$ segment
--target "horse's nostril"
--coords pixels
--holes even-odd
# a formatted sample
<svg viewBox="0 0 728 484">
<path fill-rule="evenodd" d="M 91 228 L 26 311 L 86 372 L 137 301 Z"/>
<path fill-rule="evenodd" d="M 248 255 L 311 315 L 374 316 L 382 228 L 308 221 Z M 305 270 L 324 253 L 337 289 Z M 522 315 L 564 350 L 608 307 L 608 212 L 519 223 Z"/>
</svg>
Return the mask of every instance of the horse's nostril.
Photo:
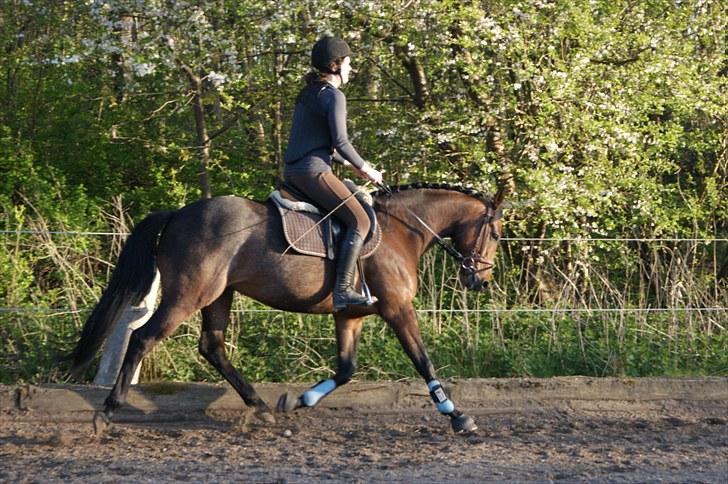
<svg viewBox="0 0 728 484">
<path fill-rule="evenodd" d="M 467 287 L 472 290 L 479 291 L 481 291 L 483 287 L 484 281 L 479 278 L 473 274 L 469 274 L 467 278 Z"/>
</svg>

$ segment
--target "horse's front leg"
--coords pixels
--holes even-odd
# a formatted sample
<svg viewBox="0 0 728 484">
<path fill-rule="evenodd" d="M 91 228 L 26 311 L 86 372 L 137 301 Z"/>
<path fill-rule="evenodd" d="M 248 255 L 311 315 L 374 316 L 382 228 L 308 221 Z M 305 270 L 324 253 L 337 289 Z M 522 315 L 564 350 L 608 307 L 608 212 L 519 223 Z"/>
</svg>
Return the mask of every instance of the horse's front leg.
<svg viewBox="0 0 728 484">
<path fill-rule="evenodd" d="M 431 397 L 435 403 L 439 412 L 450 417 L 453 430 L 457 433 L 470 432 L 476 431 L 477 427 L 472 418 L 465 415 L 457 409 L 436 377 L 434 368 L 425 348 L 418 325 L 414 306 L 410 306 L 391 311 L 384 311 L 382 315 L 395 332 L 403 348 L 414 364 L 417 370 L 425 380 Z"/>
<path fill-rule="evenodd" d="M 356 352 L 364 318 L 355 318 L 351 319 L 338 312 L 335 316 L 338 354 L 338 361 L 337 370 L 333 378 L 322 380 L 297 398 L 287 393 L 280 397 L 277 405 L 278 411 L 290 411 L 302 407 L 312 407 L 338 387 L 349 382 L 356 369 Z"/>
</svg>

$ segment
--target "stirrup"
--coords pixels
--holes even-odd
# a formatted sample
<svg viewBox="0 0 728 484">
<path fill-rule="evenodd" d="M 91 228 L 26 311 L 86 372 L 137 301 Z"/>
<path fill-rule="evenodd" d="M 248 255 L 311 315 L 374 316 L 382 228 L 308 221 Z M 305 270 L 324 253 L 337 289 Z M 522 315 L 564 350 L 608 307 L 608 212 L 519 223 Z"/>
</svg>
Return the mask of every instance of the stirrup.
<svg viewBox="0 0 728 484">
<path fill-rule="evenodd" d="M 333 299 L 334 311 L 340 311 L 345 309 L 349 306 L 371 306 L 379 300 L 376 297 L 372 296 L 367 297 L 359 294 L 349 288 L 344 293 L 339 295 L 340 300 L 337 301 L 337 296 L 335 292 Z"/>
</svg>

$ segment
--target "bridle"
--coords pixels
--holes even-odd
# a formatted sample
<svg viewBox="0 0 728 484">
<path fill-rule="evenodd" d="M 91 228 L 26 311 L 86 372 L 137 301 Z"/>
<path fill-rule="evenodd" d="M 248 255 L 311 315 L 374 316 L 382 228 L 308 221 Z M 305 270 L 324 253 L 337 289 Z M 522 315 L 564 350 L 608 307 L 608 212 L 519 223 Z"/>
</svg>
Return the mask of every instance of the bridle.
<svg viewBox="0 0 728 484">
<path fill-rule="evenodd" d="M 472 250 L 468 256 L 462 255 L 453 245 L 448 243 L 438 234 L 423 220 L 413 211 L 407 207 L 403 207 L 434 237 L 436 243 L 447 253 L 460 264 L 461 269 L 470 275 L 475 275 L 477 272 L 491 270 L 495 265 L 493 259 L 488 259 L 481 256 L 480 251 L 483 247 L 491 238 L 497 241 L 499 237 L 492 224 L 503 217 L 503 212 L 501 207 L 496 208 L 493 201 L 486 202 L 486 210 L 481 220 L 481 225 L 477 236 L 473 244 Z M 389 197 L 393 193 L 389 185 L 381 184 L 380 187 Z M 476 263 L 482 263 L 485 267 L 479 270 L 475 268 Z"/>
<path fill-rule="evenodd" d="M 497 242 L 499 235 L 494 228 L 493 223 L 502 218 L 503 213 L 501 208 L 496 208 L 492 202 L 486 202 L 486 210 L 481 220 L 481 224 L 478 235 L 473 244 L 473 248 L 468 256 L 463 256 L 453 247 L 451 247 L 453 251 L 457 253 L 456 261 L 458 260 L 462 269 L 469 274 L 475 275 L 477 272 L 486 271 L 492 269 L 495 265 L 492 258 L 485 258 L 480 255 L 483 248 L 491 238 Z M 476 263 L 481 263 L 484 267 L 479 270 L 475 270 Z"/>
</svg>

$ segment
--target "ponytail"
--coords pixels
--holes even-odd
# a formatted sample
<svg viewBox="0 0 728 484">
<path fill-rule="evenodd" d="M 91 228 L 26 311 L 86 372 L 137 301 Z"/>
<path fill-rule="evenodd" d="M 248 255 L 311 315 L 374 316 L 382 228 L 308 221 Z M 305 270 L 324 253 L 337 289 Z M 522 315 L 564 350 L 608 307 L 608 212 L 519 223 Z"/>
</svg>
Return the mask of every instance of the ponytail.
<svg viewBox="0 0 728 484">
<path fill-rule="evenodd" d="M 328 77 L 328 74 L 322 72 L 317 70 L 312 70 L 306 74 L 303 78 L 307 86 L 315 83 L 319 83 L 326 82 Z"/>
<path fill-rule="evenodd" d="M 297 104 L 303 102 L 305 93 L 308 87 L 314 84 L 320 84 L 328 82 L 330 76 L 341 75 L 341 67 L 344 57 L 333 60 L 329 65 L 329 72 L 324 72 L 316 68 L 313 69 L 306 74 L 303 78 L 306 85 L 299 93 L 295 102 Z"/>
<path fill-rule="evenodd" d="M 328 80 L 328 76 L 333 75 L 340 75 L 342 62 L 343 64 L 344 57 L 340 57 L 331 62 L 328 67 L 328 73 L 315 68 L 309 72 L 304 76 L 304 80 L 307 85 L 319 82 L 325 82 Z"/>
</svg>

